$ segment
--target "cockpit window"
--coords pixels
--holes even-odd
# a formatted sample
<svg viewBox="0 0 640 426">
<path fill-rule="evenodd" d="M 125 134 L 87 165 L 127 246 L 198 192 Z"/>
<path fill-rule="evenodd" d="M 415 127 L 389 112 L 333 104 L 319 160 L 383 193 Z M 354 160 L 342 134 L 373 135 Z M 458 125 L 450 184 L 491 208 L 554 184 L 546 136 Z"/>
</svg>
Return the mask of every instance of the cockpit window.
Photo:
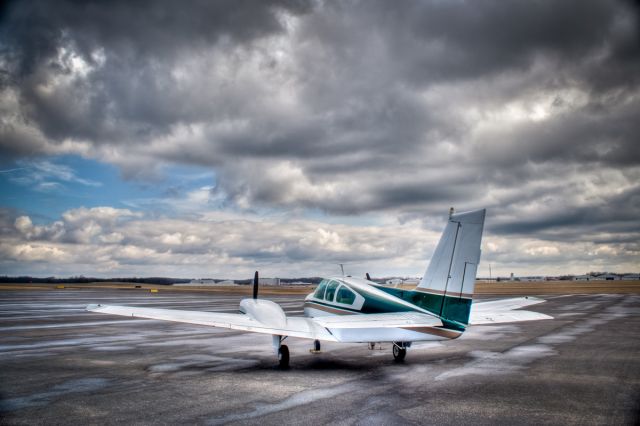
<svg viewBox="0 0 640 426">
<path fill-rule="evenodd" d="M 326 279 L 321 281 L 314 294 L 314 297 L 318 299 L 323 299 L 325 291 L 328 282 Z"/>
<path fill-rule="evenodd" d="M 351 291 L 351 290 L 344 286 L 341 286 L 337 293 L 336 300 L 337 303 L 348 304 L 353 304 L 356 298 L 355 293 Z"/>
<path fill-rule="evenodd" d="M 328 284 L 325 296 L 325 300 L 328 301 L 333 301 L 335 292 L 337 287 L 339 286 L 338 282 L 331 280 Z"/>
</svg>

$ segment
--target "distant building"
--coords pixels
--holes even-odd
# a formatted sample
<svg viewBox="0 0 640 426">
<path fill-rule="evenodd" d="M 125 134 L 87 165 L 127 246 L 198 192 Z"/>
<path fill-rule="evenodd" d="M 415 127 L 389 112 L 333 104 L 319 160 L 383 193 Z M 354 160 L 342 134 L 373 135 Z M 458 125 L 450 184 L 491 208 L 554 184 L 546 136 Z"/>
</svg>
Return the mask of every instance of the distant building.
<svg viewBox="0 0 640 426">
<path fill-rule="evenodd" d="M 595 279 L 596 278 L 590 275 L 579 275 L 573 277 L 573 281 L 591 281 Z"/>
<path fill-rule="evenodd" d="M 281 281 L 280 278 L 259 278 L 259 285 L 273 286 L 277 286 L 281 285 Z"/>
<path fill-rule="evenodd" d="M 618 280 L 622 279 L 617 275 L 611 274 L 604 274 L 596 277 L 595 276 L 595 280 L 600 280 L 611 281 Z"/>
<path fill-rule="evenodd" d="M 222 286 L 235 285 L 235 282 L 231 280 L 228 280 L 216 282 L 216 280 L 212 279 L 194 279 L 187 283 L 176 283 L 172 286 Z"/>
<path fill-rule="evenodd" d="M 545 277 L 543 276 L 526 276 L 522 277 L 518 277 L 519 281 L 530 282 L 534 282 L 545 281 Z"/>
<path fill-rule="evenodd" d="M 640 274 L 629 274 L 622 276 L 621 279 L 627 281 L 640 280 Z"/>
</svg>

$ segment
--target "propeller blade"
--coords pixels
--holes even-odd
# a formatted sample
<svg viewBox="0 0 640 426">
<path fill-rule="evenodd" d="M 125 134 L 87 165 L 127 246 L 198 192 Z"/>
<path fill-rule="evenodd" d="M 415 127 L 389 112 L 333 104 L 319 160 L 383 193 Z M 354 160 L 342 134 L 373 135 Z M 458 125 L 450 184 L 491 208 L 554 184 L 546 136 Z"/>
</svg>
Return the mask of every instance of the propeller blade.
<svg viewBox="0 0 640 426">
<path fill-rule="evenodd" d="M 258 290 L 259 276 L 258 271 L 256 271 L 254 276 L 253 289 L 253 299 L 257 299 L 258 294 Z"/>
<path fill-rule="evenodd" d="M 366 279 L 369 281 L 371 281 L 371 278 L 368 272 L 366 274 Z"/>
</svg>

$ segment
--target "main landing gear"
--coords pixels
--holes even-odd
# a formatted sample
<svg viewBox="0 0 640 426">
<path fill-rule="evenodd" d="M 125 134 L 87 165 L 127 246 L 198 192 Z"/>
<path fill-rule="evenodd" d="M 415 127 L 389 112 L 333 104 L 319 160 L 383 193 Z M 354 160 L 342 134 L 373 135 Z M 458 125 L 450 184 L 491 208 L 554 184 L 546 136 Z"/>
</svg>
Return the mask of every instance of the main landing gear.
<svg viewBox="0 0 640 426">
<path fill-rule="evenodd" d="M 278 361 L 280 369 L 287 369 L 289 366 L 289 359 L 290 359 L 288 347 L 281 344 L 284 339 L 286 339 L 286 336 L 283 337 L 278 335 L 273 335 L 273 342 L 274 348 L 278 357 Z"/>
<path fill-rule="evenodd" d="M 408 345 L 404 342 L 395 342 L 394 341 L 392 350 L 395 362 L 403 362 L 406 356 L 406 348 L 410 345 Z"/>
<path fill-rule="evenodd" d="M 287 369 L 289 367 L 290 355 L 288 347 L 282 343 L 286 338 L 286 336 L 273 335 L 273 346 L 278 358 L 278 362 L 279 368 L 283 369 Z M 314 353 L 320 353 L 321 345 L 320 340 L 314 340 L 314 346 L 311 352 Z"/>
<path fill-rule="evenodd" d="M 395 362 L 403 362 L 406 356 L 407 348 L 411 347 L 411 342 L 392 342 L 392 351 Z M 370 342 L 368 345 L 368 350 L 384 350 L 384 349 L 381 343 Z"/>
<path fill-rule="evenodd" d="M 283 369 L 284 369 L 288 368 L 289 364 L 289 359 L 290 357 L 288 347 L 285 345 L 281 345 L 281 346 L 278 351 L 278 357 L 279 367 Z"/>
<path fill-rule="evenodd" d="M 288 369 L 290 357 L 288 346 L 281 344 L 286 338 L 286 336 L 273 335 L 273 341 L 274 349 L 277 355 L 279 368 L 284 369 Z M 394 360 L 399 363 L 403 362 L 406 356 L 407 348 L 411 347 L 411 342 L 393 342 L 392 349 Z M 312 353 L 319 353 L 321 348 L 320 340 L 314 340 L 314 349 L 311 350 Z M 371 350 L 375 350 L 377 348 L 375 343 L 369 343 L 367 347 Z M 381 349 L 383 347 L 377 346 Z"/>
</svg>

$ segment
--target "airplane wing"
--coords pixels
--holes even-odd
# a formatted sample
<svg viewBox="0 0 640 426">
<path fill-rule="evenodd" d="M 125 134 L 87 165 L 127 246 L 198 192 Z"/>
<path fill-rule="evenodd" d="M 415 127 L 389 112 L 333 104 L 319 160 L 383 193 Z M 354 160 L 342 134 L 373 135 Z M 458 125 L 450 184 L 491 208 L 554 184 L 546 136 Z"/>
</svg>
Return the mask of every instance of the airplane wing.
<svg viewBox="0 0 640 426">
<path fill-rule="evenodd" d="M 360 314 L 309 318 L 305 317 L 286 317 L 279 307 L 282 316 L 237 314 L 209 312 L 92 304 L 86 307 L 86 311 L 131 317 L 144 318 L 216 327 L 274 335 L 287 336 L 336 342 L 385 341 L 396 341 L 393 329 L 398 329 L 419 332 L 449 338 L 456 338 L 461 333 L 450 330 L 443 329 L 441 320 L 437 316 L 416 312 L 404 312 L 373 314 Z M 472 303 L 469 325 L 476 325 L 548 319 L 553 317 L 536 312 L 515 310 L 522 307 L 544 302 L 540 299 L 523 297 L 511 299 Z M 259 301 L 262 305 L 273 302 Z"/>
<path fill-rule="evenodd" d="M 131 317 L 152 319 L 209 326 L 274 335 L 288 336 L 329 341 L 338 341 L 326 329 L 318 325 L 311 318 L 297 317 L 287 317 L 285 322 L 261 322 L 245 314 L 237 314 L 180 310 L 107 305 L 99 305 L 93 304 L 86 307 L 86 311 Z"/>
<path fill-rule="evenodd" d="M 478 325 L 502 323 L 527 321 L 547 319 L 554 319 L 551 316 L 537 312 L 518 310 L 516 309 L 544 302 L 545 300 L 533 297 L 520 297 L 516 298 L 488 301 L 479 301 L 472 304 L 469 320 L 469 325 Z"/>
<path fill-rule="evenodd" d="M 309 318 L 280 316 L 276 319 L 267 315 L 260 318 L 245 314 L 238 314 L 137 307 L 93 304 L 86 307 L 86 311 L 131 317 L 144 318 L 217 327 L 274 335 L 288 336 L 335 342 L 386 341 L 385 337 L 395 329 L 420 330 L 424 333 L 449 336 L 446 331 L 441 329 L 442 323 L 436 316 L 413 312 L 407 312 L 376 314 L 360 314 Z M 261 301 L 262 305 L 268 301 Z"/>
</svg>

